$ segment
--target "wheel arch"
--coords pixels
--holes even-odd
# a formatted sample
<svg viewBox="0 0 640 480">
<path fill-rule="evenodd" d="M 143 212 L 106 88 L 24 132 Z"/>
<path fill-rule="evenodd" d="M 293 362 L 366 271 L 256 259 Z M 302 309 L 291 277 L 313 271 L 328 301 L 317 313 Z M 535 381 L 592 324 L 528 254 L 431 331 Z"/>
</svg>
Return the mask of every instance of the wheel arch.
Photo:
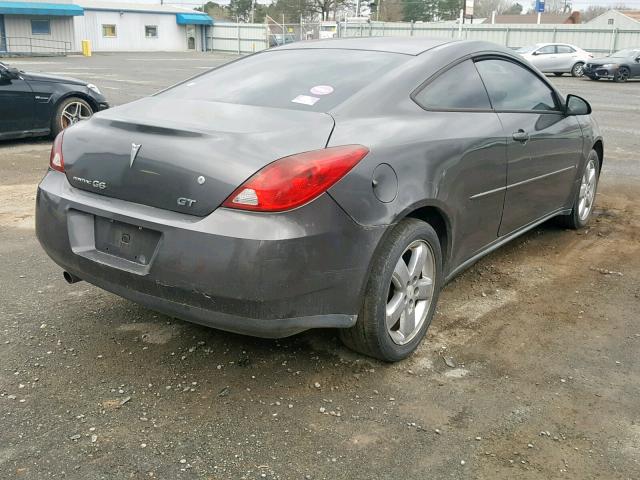
<svg viewBox="0 0 640 480">
<path fill-rule="evenodd" d="M 599 172 L 601 172 L 603 164 L 604 158 L 604 150 L 603 143 L 602 139 L 597 139 L 594 144 L 592 148 L 595 150 L 598 155 L 599 159 Z"/>
<path fill-rule="evenodd" d="M 379 253 L 381 247 L 385 242 L 396 225 L 406 218 L 411 218 L 420 220 L 430 224 L 435 231 L 438 237 L 441 249 L 443 263 L 442 268 L 443 278 L 447 278 L 450 268 L 450 263 L 452 247 L 452 229 L 450 217 L 443 208 L 433 204 L 424 204 L 420 205 L 415 205 L 407 209 L 394 220 L 386 229 L 379 239 L 373 251 L 360 291 L 360 298 L 363 299 L 370 278 L 374 260 Z"/>
<path fill-rule="evenodd" d="M 439 207 L 432 205 L 426 205 L 414 209 L 408 212 L 403 218 L 413 218 L 421 220 L 430 225 L 435 230 L 439 240 L 442 253 L 443 265 L 443 273 L 445 277 L 448 270 L 451 251 L 451 222 L 447 214 Z"/>
<path fill-rule="evenodd" d="M 54 116 L 57 112 L 57 110 L 62 102 L 70 98 L 78 98 L 83 100 L 87 102 L 91 107 L 95 114 L 98 110 L 99 106 L 96 102 L 91 96 L 79 91 L 70 91 L 66 92 L 56 99 L 54 106 Z"/>
</svg>

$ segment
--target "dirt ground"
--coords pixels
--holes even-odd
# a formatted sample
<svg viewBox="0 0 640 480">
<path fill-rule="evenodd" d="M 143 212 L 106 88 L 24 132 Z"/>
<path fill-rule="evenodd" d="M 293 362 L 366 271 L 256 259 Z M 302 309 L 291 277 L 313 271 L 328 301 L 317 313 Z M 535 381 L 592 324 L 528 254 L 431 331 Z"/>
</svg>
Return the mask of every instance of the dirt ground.
<svg viewBox="0 0 640 480">
<path fill-rule="evenodd" d="M 426 340 L 411 359 L 391 366 L 354 354 L 342 347 L 333 331 L 313 331 L 283 340 L 261 340 L 208 329 L 157 314 L 83 282 L 67 286 L 58 267 L 42 252 L 33 232 L 35 186 L 47 168 L 50 143 L 45 140 L 6 142 L 0 145 L 0 478 L 30 479 L 192 479 L 640 479 L 640 209 L 640 82 L 621 85 L 562 77 L 551 79 L 566 93 L 577 93 L 591 101 L 605 136 L 605 163 L 592 226 L 576 233 L 545 224 L 482 260 L 446 286 Z M 164 74 L 145 66 L 132 77 L 149 92 L 199 71 L 214 60 L 197 55 L 173 60 L 161 57 Z M 46 65 L 24 60 L 20 68 L 66 73 L 104 69 L 117 74 L 124 57 L 95 55 L 92 59 L 51 59 Z M 130 98 L 114 85 L 113 104 Z"/>
</svg>

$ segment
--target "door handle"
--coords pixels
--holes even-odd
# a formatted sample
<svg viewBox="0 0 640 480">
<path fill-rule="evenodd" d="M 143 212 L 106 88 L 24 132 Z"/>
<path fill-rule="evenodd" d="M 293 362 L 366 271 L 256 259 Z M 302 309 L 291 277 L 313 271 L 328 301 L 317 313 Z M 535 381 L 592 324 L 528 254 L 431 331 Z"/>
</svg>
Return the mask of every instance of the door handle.
<svg viewBox="0 0 640 480">
<path fill-rule="evenodd" d="M 530 138 L 528 133 L 521 129 L 517 130 L 519 131 L 513 133 L 512 138 L 516 141 L 523 143 L 526 143 L 529 139 Z"/>
</svg>

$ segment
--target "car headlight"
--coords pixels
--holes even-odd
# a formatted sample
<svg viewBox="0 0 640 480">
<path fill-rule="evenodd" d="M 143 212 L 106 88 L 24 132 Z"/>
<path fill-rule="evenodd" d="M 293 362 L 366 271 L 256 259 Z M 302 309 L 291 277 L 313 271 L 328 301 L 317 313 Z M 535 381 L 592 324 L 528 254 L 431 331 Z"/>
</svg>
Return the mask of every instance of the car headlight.
<svg viewBox="0 0 640 480">
<path fill-rule="evenodd" d="M 619 67 L 619 65 L 617 64 L 606 64 L 601 66 L 603 67 L 601 68 L 610 69 L 615 69 Z"/>
<path fill-rule="evenodd" d="M 94 92 L 99 95 L 101 95 L 101 92 L 97 86 L 93 84 L 87 84 L 87 88 L 88 88 Z"/>
</svg>

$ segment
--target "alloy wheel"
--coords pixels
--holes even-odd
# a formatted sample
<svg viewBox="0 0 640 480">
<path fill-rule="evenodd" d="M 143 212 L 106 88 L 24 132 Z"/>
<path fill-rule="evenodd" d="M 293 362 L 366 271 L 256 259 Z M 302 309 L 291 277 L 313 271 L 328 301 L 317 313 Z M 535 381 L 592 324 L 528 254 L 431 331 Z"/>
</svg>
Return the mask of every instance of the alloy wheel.
<svg viewBox="0 0 640 480">
<path fill-rule="evenodd" d="M 574 77 L 582 77 L 584 74 L 584 64 L 580 63 L 576 63 L 578 64 L 574 65 L 572 73 Z"/>
<path fill-rule="evenodd" d="M 61 117 L 62 128 L 65 129 L 72 125 L 73 125 L 82 120 L 85 120 L 91 117 L 92 113 L 91 109 L 85 104 L 80 102 L 71 102 L 67 105 L 66 105 L 62 112 Z"/>
<path fill-rule="evenodd" d="M 615 81 L 620 82 L 625 82 L 628 80 L 629 76 L 629 71 L 625 67 L 621 67 L 616 74 L 615 79 Z"/>
<path fill-rule="evenodd" d="M 436 270 L 435 263 L 435 257 L 428 243 L 422 240 L 416 240 L 407 247 L 396 263 L 389 288 L 386 307 L 386 330 L 395 344 L 403 345 L 411 341 L 421 329 L 427 317 L 432 302 Z"/>
<path fill-rule="evenodd" d="M 590 159 L 587 164 L 581 182 L 578 203 L 578 216 L 581 221 L 585 221 L 590 214 L 593 207 L 596 192 L 597 182 L 597 172 L 594 159 Z"/>
</svg>

